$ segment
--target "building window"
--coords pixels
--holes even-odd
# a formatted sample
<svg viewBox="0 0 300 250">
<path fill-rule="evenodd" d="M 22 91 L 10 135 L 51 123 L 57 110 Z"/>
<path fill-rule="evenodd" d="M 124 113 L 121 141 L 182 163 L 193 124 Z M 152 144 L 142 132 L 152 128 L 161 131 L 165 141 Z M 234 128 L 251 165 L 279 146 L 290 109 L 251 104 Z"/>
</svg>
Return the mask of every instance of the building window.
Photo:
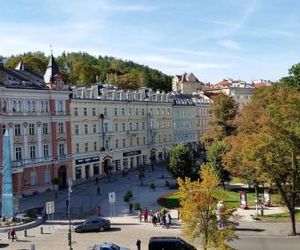
<svg viewBox="0 0 300 250">
<path fill-rule="evenodd" d="M 59 155 L 61 156 L 65 155 L 65 145 L 63 144 L 59 144 Z"/>
<path fill-rule="evenodd" d="M 82 177 L 82 172 L 81 167 L 76 167 L 75 170 L 75 175 L 76 179 L 81 179 Z"/>
<path fill-rule="evenodd" d="M 43 123 L 42 131 L 44 135 L 48 134 L 48 123 Z"/>
<path fill-rule="evenodd" d="M 140 145 L 140 139 L 141 138 L 137 137 L 137 145 Z"/>
<path fill-rule="evenodd" d="M 63 134 L 64 132 L 64 123 L 58 123 L 58 130 L 59 134 Z"/>
<path fill-rule="evenodd" d="M 129 130 L 132 131 L 132 123 L 130 123 L 129 126 Z"/>
<path fill-rule="evenodd" d="M 20 147 L 16 147 L 15 152 L 15 158 L 17 161 L 22 159 L 22 148 Z"/>
<path fill-rule="evenodd" d="M 145 146 L 146 142 L 146 137 L 143 137 L 143 143 Z"/>
<path fill-rule="evenodd" d="M 88 124 L 84 124 L 84 128 L 85 134 L 88 134 Z"/>
<path fill-rule="evenodd" d="M 133 143 L 133 141 L 131 137 L 130 139 L 130 147 L 132 147 Z"/>
<path fill-rule="evenodd" d="M 125 108 L 122 108 L 122 114 L 124 117 L 125 113 Z"/>
<path fill-rule="evenodd" d="M 58 101 L 58 112 L 63 112 L 63 101 Z M 33 107 L 34 107 L 34 106 L 33 105 Z"/>
<path fill-rule="evenodd" d="M 50 183 L 50 171 L 48 168 L 44 173 L 44 183 L 46 184 Z"/>
<path fill-rule="evenodd" d="M 78 116 L 78 107 L 75 107 L 74 110 L 74 116 Z"/>
<path fill-rule="evenodd" d="M 92 116 L 96 116 L 96 108 L 92 108 Z"/>
<path fill-rule="evenodd" d="M 97 133 L 96 124 L 93 124 L 93 133 Z"/>
<path fill-rule="evenodd" d="M 126 147 L 126 139 L 121 140 L 123 141 L 123 147 Z"/>
<path fill-rule="evenodd" d="M 76 145 L 76 153 L 79 154 L 80 152 L 80 146 L 78 142 Z"/>
<path fill-rule="evenodd" d="M 104 132 L 108 132 L 108 123 L 104 123 Z"/>
<path fill-rule="evenodd" d="M 146 115 L 145 114 L 145 110 L 143 108 L 142 110 L 142 116 Z"/>
<path fill-rule="evenodd" d="M 35 159 L 36 157 L 36 147 L 34 146 L 30 146 L 30 159 Z"/>
<path fill-rule="evenodd" d="M 136 116 L 138 116 L 138 108 L 136 108 Z"/>
<path fill-rule="evenodd" d="M 115 148 L 118 148 L 119 146 L 119 142 L 117 138 L 115 141 Z"/>
<path fill-rule="evenodd" d="M 35 135 L 35 124 L 29 124 L 29 135 Z"/>
<path fill-rule="evenodd" d="M 126 129 L 125 124 L 126 123 L 122 123 L 122 129 L 124 133 Z"/>
<path fill-rule="evenodd" d="M 97 151 L 97 142 L 94 142 L 94 151 Z"/>
<path fill-rule="evenodd" d="M 115 123 L 115 132 L 118 132 L 118 123 Z"/>
<path fill-rule="evenodd" d="M 85 152 L 88 152 L 88 143 L 85 143 Z"/>
<path fill-rule="evenodd" d="M 108 114 L 107 108 L 105 106 L 104 111 L 104 116 L 107 116 Z"/>
<path fill-rule="evenodd" d="M 117 108 L 114 108 L 114 115 L 117 116 L 118 115 Z"/>
<path fill-rule="evenodd" d="M 139 128 L 139 123 L 137 121 L 136 125 L 136 129 L 138 132 Z"/>
<path fill-rule="evenodd" d="M 20 136 L 21 134 L 21 128 L 20 124 L 15 124 L 15 136 Z"/>
<path fill-rule="evenodd" d="M 44 158 L 48 158 L 49 156 L 49 145 L 43 145 L 43 152 Z"/>
<path fill-rule="evenodd" d="M 36 185 L 37 183 L 37 175 L 36 171 L 32 171 L 30 174 L 30 184 L 32 185 Z"/>
<path fill-rule="evenodd" d="M 74 130 L 75 135 L 78 135 L 79 133 L 79 125 L 77 123 L 75 126 L 75 132 Z"/>
<path fill-rule="evenodd" d="M 87 108 L 85 107 L 84 106 L 83 111 L 84 116 L 87 116 Z"/>
</svg>

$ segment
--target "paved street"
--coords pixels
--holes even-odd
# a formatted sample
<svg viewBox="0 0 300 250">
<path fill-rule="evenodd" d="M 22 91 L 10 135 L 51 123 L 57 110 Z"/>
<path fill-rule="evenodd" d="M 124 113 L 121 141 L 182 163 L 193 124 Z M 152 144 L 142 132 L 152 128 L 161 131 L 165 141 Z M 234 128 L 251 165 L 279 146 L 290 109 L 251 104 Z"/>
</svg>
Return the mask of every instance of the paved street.
<svg viewBox="0 0 300 250">
<path fill-rule="evenodd" d="M 110 183 L 106 180 L 99 181 L 101 188 L 101 196 L 97 195 L 95 182 L 88 183 L 74 187 L 72 194 L 72 212 L 75 219 L 95 213 L 96 204 L 100 204 L 103 208 L 103 214 L 112 220 L 112 228 L 109 232 L 99 233 L 73 233 L 73 250 L 85 249 L 93 244 L 105 241 L 111 241 L 119 245 L 130 247 L 132 249 L 136 249 L 135 243 L 138 237 L 142 242 L 142 249 L 146 250 L 150 236 L 180 236 L 180 226 L 177 220 L 173 220 L 176 224 L 169 229 L 159 227 L 155 228 L 149 223 L 140 223 L 135 214 L 128 214 L 128 205 L 123 202 L 123 196 L 126 191 L 131 190 L 133 194 L 134 202 L 140 202 L 142 206 L 151 209 L 159 208 L 156 202 L 158 196 L 173 191 L 164 187 L 165 179 L 160 178 L 162 174 L 161 170 L 157 168 L 155 172 L 146 172 L 145 185 L 141 187 L 135 172 L 131 172 L 127 177 L 114 177 Z M 236 249 L 248 250 L 252 249 L 261 250 L 279 250 L 286 249 L 293 250 L 299 249 L 300 241 L 300 237 L 287 237 L 290 227 L 290 223 L 264 223 L 246 220 L 242 220 L 236 233 L 240 238 L 230 244 Z M 30 249 L 33 243 L 36 250 L 61 249 L 68 249 L 67 242 L 67 237 L 68 225 L 42 225 L 45 234 L 40 234 L 40 227 L 35 228 L 28 230 L 28 237 L 24 237 L 24 231 L 17 232 L 18 242 L 12 242 L 8 240 L 6 233 L 0 233 L 0 248 L 16 250 L 25 250 Z M 55 194 L 50 192 L 43 195 L 38 195 L 21 200 L 20 205 L 22 209 L 34 207 L 43 205 L 45 201 L 53 200 Z M 55 203 L 57 213 L 55 219 L 62 218 L 66 219 L 65 206 L 66 191 L 60 191 L 59 196 Z M 117 198 L 115 209 L 116 217 L 109 217 L 109 206 L 107 193 L 115 190 Z M 149 185 L 152 180 L 156 185 L 156 191 L 150 190 Z M 173 211 L 173 219 L 178 215 Z"/>
</svg>

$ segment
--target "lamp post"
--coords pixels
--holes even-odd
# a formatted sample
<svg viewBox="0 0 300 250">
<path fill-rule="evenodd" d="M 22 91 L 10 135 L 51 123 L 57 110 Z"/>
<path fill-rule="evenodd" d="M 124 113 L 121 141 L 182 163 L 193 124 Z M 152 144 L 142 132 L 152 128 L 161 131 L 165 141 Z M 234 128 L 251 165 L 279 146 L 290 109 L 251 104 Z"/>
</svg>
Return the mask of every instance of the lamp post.
<svg viewBox="0 0 300 250">
<path fill-rule="evenodd" d="M 69 250 L 73 250 L 72 245 L 72 238 L 71 223 L 71 219 L 70 215 L 71 211 L 70 209 L 71 205 L 71 200 L 72 184 L 72 179 L 73 178 L 69 177 L 68 182 L 68 215 L 69 225 L 68 238 L 68 242 Z"/>
</svg>

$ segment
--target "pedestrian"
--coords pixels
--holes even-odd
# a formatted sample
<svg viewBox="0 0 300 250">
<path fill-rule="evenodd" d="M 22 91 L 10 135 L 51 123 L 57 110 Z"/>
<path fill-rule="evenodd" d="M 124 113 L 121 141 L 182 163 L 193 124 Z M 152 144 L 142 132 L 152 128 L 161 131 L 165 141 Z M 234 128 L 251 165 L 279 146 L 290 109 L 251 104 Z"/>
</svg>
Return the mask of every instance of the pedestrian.
<svg viewBox="0 0 300 250">
<path fill-rule="evenodd" d="M 144 215 L 144 222 L 148 222 L 148 211 L 146 207 L 144 210 L 143 217 Z"/>
<path fill-rule="evenodd" d="M 141 250 L 141 242 L 138 238 L 136 244 L 137 247 L 137 250 Z"/>
<path fill-rule="evenodd" d="M 97 190 L 97 195 L 100 195 L 101 193 L 100 187 L 98 185 Z"/>
<path fill-rule="evenodd" d="M 165 222 L 166 228 L 169 228 L 170 224 L 170 217 L 168 216 L 170 214 L 168 214 L 166 215 L 165 216 Z"/>
<path fill-rule="evenodd" d="M 12 241 L 13 243 L 15 239 L 16 240 L 17 240 L 16 233 L 15 229 L 13 228 L 12 227 L 10 234 Z"/>
<path fill-rule="evenodd" d="M 97 213 L 97 216 L 100 217 L 101 215 L 101 210 L 102 210 L 100 205 L 98 205 L 96 209 Z"/>
<path fill-rule="evenodd" d="M 140 208 L 138 212 L 139 221 L 142 222 L 142 210 Z"/>
<path fill-rule="evenodd" d="M 157 218 L 155 214 L 152 216 L 152 223 L 155 228 L 157 225 Z"/>
</svg>

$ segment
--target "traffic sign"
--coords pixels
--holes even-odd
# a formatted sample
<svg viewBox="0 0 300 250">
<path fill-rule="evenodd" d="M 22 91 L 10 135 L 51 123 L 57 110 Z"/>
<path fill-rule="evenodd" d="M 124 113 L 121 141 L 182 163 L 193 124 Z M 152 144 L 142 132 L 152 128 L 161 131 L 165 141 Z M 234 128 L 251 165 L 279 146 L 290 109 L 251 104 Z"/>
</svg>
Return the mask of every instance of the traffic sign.
<svg viewBox="0 0 300 250">
<path fill-rule="evenodd" d="M 55 208 L 54 201 L 49 201 L 51 202 L 46 202 L 46 214 L 54 214 Z"/>
<path fill-rule="evenodd" d="M 109 203 L 115 203 L 116 199 L 115 194 L 115 192 L 111 192 L 108 194 L 109 198 Z"/>
</svg>

